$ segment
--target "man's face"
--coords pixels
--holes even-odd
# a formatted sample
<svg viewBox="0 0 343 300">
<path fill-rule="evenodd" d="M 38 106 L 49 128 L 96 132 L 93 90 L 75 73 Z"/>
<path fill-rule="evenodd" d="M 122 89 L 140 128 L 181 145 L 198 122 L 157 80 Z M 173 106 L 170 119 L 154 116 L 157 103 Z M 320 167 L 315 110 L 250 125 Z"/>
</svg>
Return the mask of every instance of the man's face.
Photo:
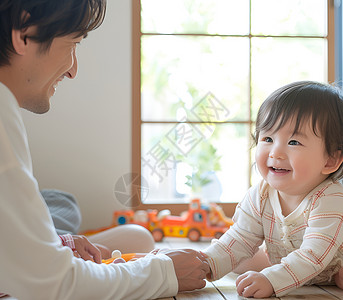
<svg viewBox="0 0 343 300">
<path fill-rule="evenodd" d="M 48 111 L 50 107 L 50 99 L 54 94 L 58 84 L 65 76 L 71 79 L 76 76 L 77 72 L 76 45 L 81 41 L 83 37 L 76 38 L 72 35 L 67 35 L 69 36 L 59 37 L 54 39 L 49 50 L 42 52 L 39 48 L 39 44 L 35 44 L 30 51 L 28 63 L 25 68 L 24 74 L 25 78 L 25 91 L 22 98 L 18 100 L 19 106 L 35 113 L 44 113 Z"/>
</svg>

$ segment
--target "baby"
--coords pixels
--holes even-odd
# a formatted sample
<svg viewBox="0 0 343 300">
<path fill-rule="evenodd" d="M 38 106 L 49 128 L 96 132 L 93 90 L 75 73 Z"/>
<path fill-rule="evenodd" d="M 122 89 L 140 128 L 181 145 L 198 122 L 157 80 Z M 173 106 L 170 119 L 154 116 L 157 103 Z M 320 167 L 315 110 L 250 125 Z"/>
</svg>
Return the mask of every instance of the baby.
<svg viewBox="0 0 343 300">
<path fill-rule="evenodd" d="M 338 287 L 343 288 L 343 270 L 342 266 L 343 252 L 343 187 L 338 181 L 343 175 L 342 161 L 343 133 L 343 94 L 339 89 L 329 85 L 304 80 L 287 85 L 273 92 L 262 104 L 257 115 L 255 136 L 256 150 L 256 165 L 263 179 L 259 184 L 250 188 L 245 197 L 238 205 L 234 217 L 235 224 L 218 240 L 214 240 L 211 246 L 203 251 L 207 256 L 211 271 L 207 276 L 209 280 L 216 280 L 235 269 L 245 260 L 254 256 L 259 250 L 259 246 L 264 242 L 267 262 L 260 272 L 248 271 L 236 278 L 237 291 L 241 296 L 259 298 L 284 295 L 303 285 L 335 283 Z"/>
</svg>

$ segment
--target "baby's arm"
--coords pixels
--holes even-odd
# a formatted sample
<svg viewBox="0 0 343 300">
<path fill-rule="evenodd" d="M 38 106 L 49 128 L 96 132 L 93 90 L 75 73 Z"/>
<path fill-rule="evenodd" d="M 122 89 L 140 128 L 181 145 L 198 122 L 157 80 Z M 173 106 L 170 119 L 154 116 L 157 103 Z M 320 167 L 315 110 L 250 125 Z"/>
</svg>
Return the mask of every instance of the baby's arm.
<svg viewBox="0 0 343 300">
<path fill-rule="evenodd" d="M 248 271 L 237 278 L 236 282 L 237 292 L 240 296 L 247 297 L 262 298 L 266 298 L 271 297 L 274 293 L 273 287 L 268 279 L 262 274 L 258 272 L 252 271 Z"/>
<path fill-rule="evenodd" d="M 245 197 L 238 205 L 233 219 L 234 223 L 224 235 L 218 240 L 212 240 L 211 246 L 203 250 L 203 253 L 207 255 L 207 260 L 211 269 L 211 273 L 206 277 L 210 280 L 216 280 L 230 272 L 234 269 L 243 261 L 252 257 L 259 250 L 259 246 L 262 244 L 264 237 L 263 229 L 261 219 L 261 206 L 262 202 L 260 199 L 259 190 L 259 186 L 255 186 L 250 188 Z"/>
<path fill-rule="evenodd" d="M 92 260 L 97 263 L 101 263 L 101 253 L 99 249 L 93 244 L 84 236 L 78 235 L 73 235 L 67 234 L 65 235 L 60 235 L 61 240 L 63 245 L 66 246 L 70 247 L 74 253 L 75 256 L 83 258 L 85 260 Z"/>
</svg>

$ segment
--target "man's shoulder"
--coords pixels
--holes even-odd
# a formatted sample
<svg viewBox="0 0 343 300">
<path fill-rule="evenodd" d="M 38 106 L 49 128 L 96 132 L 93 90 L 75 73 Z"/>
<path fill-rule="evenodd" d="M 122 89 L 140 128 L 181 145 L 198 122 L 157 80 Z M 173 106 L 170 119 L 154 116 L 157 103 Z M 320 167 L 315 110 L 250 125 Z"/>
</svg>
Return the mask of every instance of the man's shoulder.
<svg viewBox="0 0 343 300">
<path fill-rule="evenodd" d="M 0 83 L 0 147 L 1 151 L 0 160 L 0 166 L 2 171 L 6 170 L 11 167 L 15 167 L 24 163 L 27 168 L 31 170 L 31 160 L 28 147 L 26 132 L 19 106 L 14 96 L 4 84 Z"/>
<path fill-rule="evenodd" d="M 19 112 L 19 106 L 17 102 L 15 97 L 8 87 L 1 82 L 0 83 L 0 105 L 1 109 L 0 110 L 0 114 L 5 116 L 9 114 L 7 113 L 11 111 L 18 113 L 16 112 Z"/>
</svg>

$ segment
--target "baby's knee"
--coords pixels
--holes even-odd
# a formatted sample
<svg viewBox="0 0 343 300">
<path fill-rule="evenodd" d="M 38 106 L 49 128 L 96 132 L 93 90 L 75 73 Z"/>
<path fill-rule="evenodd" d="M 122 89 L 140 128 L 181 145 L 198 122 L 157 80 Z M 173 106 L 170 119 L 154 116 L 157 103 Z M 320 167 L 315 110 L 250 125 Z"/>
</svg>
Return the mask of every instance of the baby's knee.
<svg viewBox="0 0 343 300">
<path fill-rule="evenodd" d="M 150 231 L 143 227 L 138 225 L 132 224 L 125 225 L 126 228 L 125 228 L 128 232 L 128 238 L 129 236 L 132 242 L 132 248 L 139 248 L 139 252 L 146 253 L 150 252 L 151 251 L 155 248 L 155 244 L 154 240 Z"/>
</svg>

